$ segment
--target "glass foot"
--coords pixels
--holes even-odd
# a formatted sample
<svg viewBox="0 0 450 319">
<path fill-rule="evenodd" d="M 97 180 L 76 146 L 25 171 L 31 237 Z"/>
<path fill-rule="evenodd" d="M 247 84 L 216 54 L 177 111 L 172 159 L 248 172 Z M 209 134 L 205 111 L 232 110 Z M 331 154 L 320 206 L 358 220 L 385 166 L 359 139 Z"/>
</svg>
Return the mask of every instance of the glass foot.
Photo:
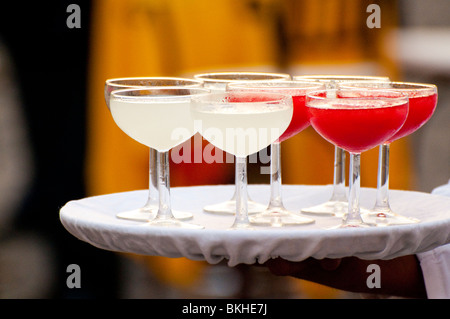
<svg viewBox="0 0 450 319">
<path fill-rule="evenodd" d="M 361 228 L 374 227 L 374 225 L 369 222 L 365 219 L 361 219 L 359 220 L 347 221 L 343 220 L 341 224 L 327 228 L 328 229 L 332 230 L 333 229 L 338 229 L 357 228 Z"/>
<path fill-rule="evenodd" d="M 227 229 L 228 230 L 255 230 L 255 226 L 254 228 L 250 223 L 234 223 L 232 226 Z"/>
<path fill-rule="evenodd" d="M 357 228 L 362 228 L 373 227 L 373 225 L 367 223 L 361 222 L 363 223 L 350 223 L 342 224 L 328 228 L 326 228 L 330 230 L 335 229 L 340 229 Z"/>
<path fill-rule="evenodd" d="M 163 219 L 156 218 L 146 222 L 143 226 L 167 227 L 177 228 L 196 229 L 202 229 L 205 227 L 200 225 L 184 222 L 179 220 L 175 218 Z"/>
<path fill-rule="evenodd" d="M 154 206 L 155 207 L 145 207 L 133 210 L 122 212 L 117 214 L 116 217 L 122 219 L 138 221 L 147 221 L 151 220 L 155 218 L 157 213 L 158 207 Z M 193 214 L 191 213 L 179 211 L 174 210 L 173 213 L 174 217 L 178 220 L 187 220 L 193 218 Z"/>
<path fill-rule="evenodd" d="M 208 205 L 203 208 L 204 211 L 209 213 L 224 214 L 230 214 L 234 215 L 236 211 L 236 201 L 234 200 L 230 200 L 228 201 L 212 205 Z M 265 205 L 249 200 L 248 203 L 248 212 L 249 214 L 253 214 L 262 212 L 266 209 L 266 205 Z"/>
<path fill-rule="evenodd" d="M 301 216 L 293 212 L 289 211 L 282 207 L 273 207 L 265 210 L 264 212 L 250 216 L 249 219 L 252 224 L 265 225 L 269 225 L 273 227 L 279 227 L 291 225 L 295 225 L 310 224 L 315 222 L 314 219 Z"/>
<path fill-rule="evenodd" d="M 327 202 L 314 206 L 300 209 L 303 214 L 308 214 L 322 216 L 326 216 L 343 217 L 347 214 L 348 210 L 348 202 L 338 201 L 327 201 Z M 371 211 L 368 208 L 360 207 L 361 213 L 367 213 Z"/>
<path fill-rule="evenodd" d="M 375 210 L 375 209 L 364 213 L 364 218 L 368 223 L 373 224 L 377 226 L 402 225 L 418 223 L 420 222 L 420 220 L 412 217 L 408 217 L 400 215 L 395 213 L 390 209 L 385 209 Z"/>
<path fill-rule="evenodd" d="M 310 214 L 328 216 L 342 217 L 347 213 L 348 209 L 348 203 L 343 201 L 327 201 L 327 202 L 314 206 L 300 209 L 302 210 L 300 211 L 305 214 Z"/>
</svg>

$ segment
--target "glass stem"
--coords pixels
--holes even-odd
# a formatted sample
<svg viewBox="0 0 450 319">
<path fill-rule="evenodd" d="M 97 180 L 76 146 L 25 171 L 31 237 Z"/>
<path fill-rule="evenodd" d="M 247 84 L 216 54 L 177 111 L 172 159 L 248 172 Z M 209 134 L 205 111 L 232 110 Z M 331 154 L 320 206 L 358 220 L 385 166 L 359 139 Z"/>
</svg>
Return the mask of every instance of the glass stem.
<svg viewBox="0 0 450 319">
<path fill-rule="evenodd" d="M 269 209 L 274 208 L 283 208 L 281 190 L 282 185 L 281 176 L 281 143 L 272 143 L 271 146 L 271 150 L 270 161 L 271 159 L 270 168 L 271 172 L 270 181 L 270 196 Z"/>
<path fill-rule="evenodd" d="M 248 213 L 247 190 L 247 161 L 245 157 L 236 157 L 235 170 L 236 192 L 236 211 L 235 220 L 232 228 L 236 228 L 247 227 L 249 224 Z"/>
<path fill-rule="evenodd" d="M 171 209 L 170 190 L 169 153 L 168 151 L 166 152 L 157 152 L 157 158 L 158 180 L 159 202 L 159 207 L 156 219 L 160 220 L 164 220 L 173 219 L 174 217 Z"/>
<path fill-rule="evenodd" d="M 157 158 L 157 152 L 154 148 L 150 148 L 149 155 L 149 190 L 147 202 L 144 207 L 145 208 L 151 208 L 151 207 L 156 205 L 157 201 L 157 196 L 154 195 L 158 194 L 158 185 L 156 164 Z"/>
<path fill-rule="evenodd" d="M 229 200 L 233 201 L 236 201 L 238 189 L 237 188 L 237 183 L 235 180 L 235 187 L 233 195 L 231 199 Z M 247 192 L 247 201 L 251 201 L 250 197 L 249 196 Z M 245 182 L 247 185 L 247 173 L 245 176 Z M 236 160 L 238 158 L 235 158 L 235 162 Z M 247 162 L 247 159 L 246 160 Z"/>
<path fill-rule="evenodd" d="M 376 203 L 375 204 L 374 210 L 379 211 L 390 211 L 389 198 L 389 160 L 390 144 L 382 144 L 379 148 L 378 168 L 377 185 Z"/>
<path fill-rule="evenodd" d="M 345 186 L 345 151 L 339 147 L 335 147 L 334 175 L 333 188 L 333 193 L 330 201 L 347 201 Z"/>
<path fill-rule="evenodd" d="M 335 146 L 334 170 L 333 191 L 330 201 L 345 202 L 347 201 L 345 186 L 345 151 L 341 148 Z M 333 80 L 327 85 L 327 97 L 331 98 L 335 98 L 336 94 L 334 90 L 337 85 Z"/>
<path fill-rule="evenodd" d="M 343 222 L 344 226 L 348 226 L 357 225 L 362 223 L 360 212 L 360 205 L 359 201 L 360 197 L 360 154 L 351 154 L 350 158 L 349 189 L 348 214 L 344 218 Z"/>
</svg>

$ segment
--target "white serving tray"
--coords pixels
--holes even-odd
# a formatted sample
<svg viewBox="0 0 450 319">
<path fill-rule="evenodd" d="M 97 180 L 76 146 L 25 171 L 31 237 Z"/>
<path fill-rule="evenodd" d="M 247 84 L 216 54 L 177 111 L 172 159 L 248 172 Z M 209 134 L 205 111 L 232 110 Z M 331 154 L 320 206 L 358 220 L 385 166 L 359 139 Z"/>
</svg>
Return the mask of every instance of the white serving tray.
<svg viewBox="0 0 450 319">
<path fill-rule="evenodd" d="M 145 204 L 148 194 L 147 189 L 85 198 L 68 202 L 60 211 L 60 219 L 65 228 L 77 238 L 99 248 L 112 251 L 171 257 L 185 257 L 195 260 L 205 260 L 214 265 L 226 258 L 229 265 L 263 263 L 271 258 L 280 257 L 293 261 L 300 261 L 312 256 L 316 259 L 355 256 L 364 259 L 388 259 L 426 251 L 450 242 L 450 197 L 435 195 L 419 192 L 391 190 L 390 195 L 391 206 L 397 213 L 418 218 L 421 222 L 416 224 L 380 227 L 337 229 L 330 230 L 329 227 L 340 224 L 340 219 L 332 217 L 306 215 L 315 219 L 313 224 L 275 228 L 255 225 L 254 230 L 229 230 L 235 217 L 231 215 L 220 215 L 203 212 L 202 206 L 230 199 L 234 190 L 234 186 L 228 185 L 171 188 L 172 205 L 173 209 L 192 212 L 194 216 L 189 222 L 205 226 L 205 229 L 185 229 L 149 226 L 142 222 L 119 219 L 116 216 L 118 212 L 139 208 Z M 301 208 L 318 204 L 330 198 L 332 185 L 321 186 L 283 185 L 283 197 L 286 208 L 300 212 Z M 249 194 L 253 200 L 267 204 L 269 196 L 269 185 L 249 185 Z M 375 189 L 361 188 L 361 205 L 368 208 L 373 206 L 375 198 Z"/>
</svg>

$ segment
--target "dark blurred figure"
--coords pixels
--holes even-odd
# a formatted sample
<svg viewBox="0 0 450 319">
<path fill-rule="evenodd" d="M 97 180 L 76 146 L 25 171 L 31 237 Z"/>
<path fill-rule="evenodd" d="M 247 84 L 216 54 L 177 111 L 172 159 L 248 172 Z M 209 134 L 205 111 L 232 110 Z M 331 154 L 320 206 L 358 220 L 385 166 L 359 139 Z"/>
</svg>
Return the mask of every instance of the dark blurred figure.
<svg viewBox="0 0 450 319">
<path fill-rule="evenodd" d="M 31 188 L 16 216 L 15 223 L 16 230 L 20 232 L 29 231 L 43 236 L 53 247 L 56 262 L 54 278 L 55 286 L 49 298 L 117 298 L 118 279 L 116 255 L 93 247 L 76 239 L 65 230 L 59 220 L 59 209 L 68 201 L 84 197 L 85 193 L 84 174 L 86 93 L 91 1 L 60 1 L 12 1 L 7 4 L 2 4 L 0 11 L 0 35 L 11 55 L 15 71 L 29 136 L 34 172 Z M 81 289 L 69 289 L 65 283 L 69 274 L 66 267 L 71 264 L 78 264 L 81 270 Z M 66 22 L 71 13 L 66 10 L 71 3 L 78 4 L 81 10 L 81 28 L 69 28 Z"/>
</svg>

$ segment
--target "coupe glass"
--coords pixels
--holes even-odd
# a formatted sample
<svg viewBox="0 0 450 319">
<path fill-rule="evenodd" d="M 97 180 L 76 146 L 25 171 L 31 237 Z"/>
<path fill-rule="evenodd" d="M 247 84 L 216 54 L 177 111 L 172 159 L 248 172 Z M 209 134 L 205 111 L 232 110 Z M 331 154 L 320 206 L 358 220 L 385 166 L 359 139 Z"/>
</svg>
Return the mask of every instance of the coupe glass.
<svg viewBox="0 0 450 319">
<path fill-rule="evenodd" d="M 323 91 L 314 92 L 307 94 L 306 103 L 310 113 L 310 122 L 313 128 L 324 138 L 333 144 L 349 152 L 350 156 L 349 189 L 348 212 L 343 218 L 340 228 L 353 227 L 365 227 L 371 225 L 362 218 L 359 201 L 360 193 L 360 157 L 361 153 L 377 146 L 388 140 L 402 127 L 406 120 L 408 112 L 408 98 L 406 94 L 394 91 L 371 91 L 366 89 L 356 90 L 343 90 L 339 89 L 335 97 L 322 97 Z"/>
<path fill-rule="evenodd" d="M 291 96 L 293 101 L 293 116 L 289 126 L 280 138 L 271 144 L 270 161 L 270 198 L 268 207 L 263 212 L 249 216 L 251 223 L 260 224 L 269 224 L 276 227 L 287 225 L 309 224 L 314 222 L 314 219 L 307 218 L 285 208 L 283 203 L 282 196 L 281 149 L 281 143 L 297 134 L 310 126 L 308 114 L 305 104 L 305 99 L 307 91 L 325 89 L 325 85 L 317 82 L 292 81 L 274 82 L 250 82 L 238 82 L 228 84 L 227 90 L 233 92 L 246 92 L 250 91 L 279 93 Z"/>
<path fill-rule="evenodd" d="M 236 194 L 234 211 L 236 219 L 230 229 L 251 229 L 248 213 L 247 182 L 247 157 L 265 148 L 278 139 L 288 127 L 291 121 L 293 112 L 292 97 L 282 94 L 259 92 L 227 92 L 223 93 L 213 93 L 208 96 L 193 97 L 191 106 L 193 117 L 197 120 L 202 121 L 202 136 L 216 147 L 235 156 L 235 166 Z"/>
<path fill-rule="evenodd" d="M 345 185 L 345 152 L 342 148 L 335 146 L 334 171 L 332 195 L 330 199 L 324 203 L 310 207 L 303 208 L 302 212 L 307 214 L 322 215 L 328 215 L 342 217 L 347 211 L 348 202 Z M 301 76 L 294 76 L 293 79 L 299 81 L 317 81 L 325 84 L 329 92 L 334 92 L 338 83 L 344 83 L 350 81 L 389 81 L 389 77 L 377 76 L 351 75 L 303 75 Z"/>
<path fill-rule="evenodd" d="M 203 81 L 205 87 L 209 89 L 214 93 L 218 93 L 225 92 L 227 84 L 242 81 L 277 81 L 275 82 L 290 80 L 291 78 L 290 74 L 280 73 L 252 72 L 215 72 L 213 73 L 203 73 L 194 75 L 195 79 Z M 203 210 L 210 213 L 227 214 L 235 214 L 236 196 L 237 189 L 236 188 L 233 195 L 230 200 L 220 203 L 205 206 Z M 263 212 L 267 206 L 256 202 L 250 199 L 249 195 L 247 193 L 248 207 L 249 214 Z"/>
<path fill-rule="evenodd" d="M 112 92 L 119 89 L 151 87 L 167 87 L 171 86 L 180 87 L 203 87 L 203 82 L 199 80 L 181 78 L 177 77 L 128 77 L 126 78 L 115 78 L 106 80 L 104 91 L 105 101 L 108 108 L 110 111 L 109 101 Z M 147 201 L 143 207 L 128 211 L 117 213 L 118 218 L 135 220 L 140 221 L 146 221 L 155 217 L 158 209 L 158 197 L 156 167 L 156 150 L 150 148 L 149 157 L 149 189 Z M 192 218 L 192 214 L 187 212 L 177 211 L 173 211 L 174 216 L 179 219 L 183 220 Z"/>
<path fill-rule="evenodd" d="M 389 162 L 390 146 L 392 142 L 413 133 L 423 126 L 431 117 L 435 110 L 437 103 L 437 87 L 431 84 L 404 82 L 350 82 L 342 85 L 343 88 L 347 88 L 377 90 L 390 90 L 403 92 L 409 96 L 409 112 L 405 123 L 401 129 L 393 136 L 379 146 L 379 155 L 377 179 L 377 187 L 376 202 L 373 209 L 365 213 L 366 219 L 380 226 L 417 223 L 418 219 L 401 215 L 396 213 L 391 209 L 389 201 Z"/>
<path fill-rule="evenodd" d="M 193 119 L 190 110 L 190 101 L 193 96 L 206 95 L 210 91 L 203 88 L 161 87 L 118 90 L 112 92 L 110 100 L 110 109 L 114 120 L 121 130 L 138 142 L 156 150 L 156 164 L 158 175 L 158 182 L 159 204 L 156 217 L 148 220 L 146 224 L 156 226 L 191 228 L 203 228 L 202 226 L 180 221 L 174 217 L 171 207 L 170 190 L 169 151 L 192 137 L 196 132 Z"/>
</svg>

